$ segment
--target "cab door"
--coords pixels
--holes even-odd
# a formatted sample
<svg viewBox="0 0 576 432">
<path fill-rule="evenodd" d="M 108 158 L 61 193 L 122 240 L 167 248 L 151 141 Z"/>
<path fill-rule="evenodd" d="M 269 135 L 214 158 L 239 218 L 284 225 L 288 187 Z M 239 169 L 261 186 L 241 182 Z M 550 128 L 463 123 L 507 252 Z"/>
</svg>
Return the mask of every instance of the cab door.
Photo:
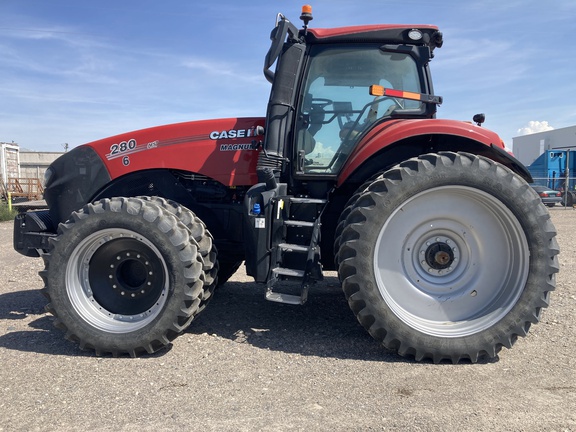
<svg viewBox="0 0 576 432">
<path fill-rule="evenodd" d="M 378 44 L 347 44 L 345 45 L 316 45 L 311 47 L 302 87 L 302 93 L 296 116 L 295 153 L 295 176 L 314 176 L 335 177 L 361 137 L 376 123 L 397 114 L 407 115 L 411 113 L 421 115 L 424 109 L 422 102 L 388 97 L 375 97 L 370 95 L 370 86 L 375 85 L 418 93 L 422 91 L 421 79 L 417 62 L 409 53 L 383 51 Z"/>
</svg>

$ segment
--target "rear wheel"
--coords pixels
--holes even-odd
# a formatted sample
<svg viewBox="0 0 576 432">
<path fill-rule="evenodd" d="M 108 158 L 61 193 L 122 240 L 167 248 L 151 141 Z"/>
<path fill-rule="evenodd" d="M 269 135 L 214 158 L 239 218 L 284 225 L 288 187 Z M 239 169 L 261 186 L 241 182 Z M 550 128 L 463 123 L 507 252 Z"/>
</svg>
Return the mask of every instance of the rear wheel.
<svg viewBox="0 0 576 432">
<path fill-rule="evenodd" d="M 68 339 L 78 342 L 83 349 L 94 349 L 98 355 L 110 353 L 114 356 L 125 353 L 135 356 L 142 352 L 154 352 L 166 345 L 188 327 L 194 317 L 199 311 L 206 279 L 203 260 L 197 243 L 191 240 L 190 231 L 179 219 L 160 205 L 139 198 L 113 198 L 86 205 L 81 211 L 73 213 L 69 221 L 59 226 L 59 235 L 52 241 L 50 251 L 44 256 L 46 267 L 41 273 L 46 285 L 44 291 L 50 301 L 47 308 L 56 318 L 55 324 L 64 330 Z"/>
<path fill-rule="evenodd" d="M 480 356 L 495 357 L 503 346 L 510 348 L 519 336 L 525 336 L 531 324 L 538 322 L 541 309 L 548 305 L 549 292 L 555 288 L 554 274 L 558 271 L 556 234 L 548 213 L 537 194 L 516 174 L 489 159 L 465 153 L 443 153 L 426 155 L 405 162 L 376 179 L 351 205 L 340 239 L 339 274 L 350 305 L 360 322 L 377 340 L 402 355 L 413 356 L 418 360 L 429 358 L 436 362 L 446 359 L 455 363 L 464 358 L 476 362 Z"/>
</svg>

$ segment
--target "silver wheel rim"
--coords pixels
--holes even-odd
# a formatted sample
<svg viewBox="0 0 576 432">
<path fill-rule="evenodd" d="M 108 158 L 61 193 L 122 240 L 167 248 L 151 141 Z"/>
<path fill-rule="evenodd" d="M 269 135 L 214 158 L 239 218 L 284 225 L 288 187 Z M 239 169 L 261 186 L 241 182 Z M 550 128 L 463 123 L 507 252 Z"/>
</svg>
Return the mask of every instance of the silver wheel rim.
<svg viewBox="0 0 576 432">
<path fill-rule="evenodd" d="M 480 190 L 462 186 L 445 186 L 424 191 L 411 198 L 391 214 L 378 235 L 374 258 L 375 275 L 379 291 L 387 305 L 397 317 L 409 326 L 425 334 L 441 337 L 463 337 L 483 331 L 498 322 L 510 312 L 523 292 L 529 272 L 529 251 L 527 239 L 518 220 L 504 204 L 493 196 Z"/>
<path fill-rule="evenodd" d="M 66 290 L 72 305 L 81 318 L 94 327 L 110 333 L 125 333 L 137 330 L 147 325 L 157 317 L 166 302 L 169 282 L 166 264 L 159 250 L 148 240 L 135 232 L 125 229 L 113 228 L 99 231 L 83 239 L 70 256 L 66 269 Z M 91 260 L 104 246 L 120 240 L 129 241 L 140 245 L 147 254 L 150 260 L 143 260 L 145 265 L 150 261 L 154 261 L 156 268 L 161 268 L 161 286 L 154 287 L 155 292 L 153 304 L 138 312 L 129 314 L 110 310 L 104 306 L 97 300 L 99 287 L 94 285 L 90 274 Z M 110 275 L 114 274 L 113 264 L 110 264 Z M 125 290 L 125 295 L 129 297 L 133 291 Z M 118 255 L 117 259 L 127 259 Z M 147 285 L 151 282 L 142 282 Z"/>
</svg>

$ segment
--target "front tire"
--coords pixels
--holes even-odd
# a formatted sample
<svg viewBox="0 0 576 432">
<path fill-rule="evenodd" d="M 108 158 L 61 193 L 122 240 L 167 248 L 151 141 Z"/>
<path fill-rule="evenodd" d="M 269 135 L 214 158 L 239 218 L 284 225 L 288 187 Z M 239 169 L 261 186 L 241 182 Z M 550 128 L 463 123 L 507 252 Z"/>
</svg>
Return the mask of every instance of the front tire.
<svg viewBox="0 0 576 432">
<path fill-rule="evenodd" d="M 58 235 L 51 243 L 51 248 L 44 257 L 46 268 L 40 273 L 46 283 L 44 291 L 50 302 L 46 308 L 56 317 L 55 325 L 66 332 L 66 338 L 78 342 L 82 349 L 94 349 L 97 355 L 109 353 L 115 356 L 126 353 L 133 357 L 143 352 L 153 353 L 165 346 L 187 328 L 199 310 L 206 279 L 203 268 L 203 259 L 197 243 L 192 240 L 189 229 L 171 212 L 152 202 L 136 198 L 111 198 L 89 204 L 76 213 L 64 224 L 60 224 Z"/>
<path fill-rule="evenodd" d="M 201 219 L 196 216 L 193 212 L 175 201 L 155 196 L 141 196 L 139 198 L 155 204 L 163 208 L 176 216 L 188 229 L 195 245 L 197 245 L 198 251 L 202 258 L 204 274 L 204 288 L 201 297 L 201 301 L 197 315 L 204 310 L 212 298 L 215 290 L 216 286 L 221 284 L 219 275 L 221 274 L 217 259 L 218 253 L 212 236 Z"/>
<path fill-rule="evenodd" d="M 548 213 L 537 194 L 518 175 L 487 158 L 464 153 L 439 153 L 411 159 L 381 175 L 352 203 L 340 240 L 339 273 L 349 304 L 360 322 L 372 336 L 403 356 L 412 356 L 419 361 L 430 357 L 436 363 L 446 359 L 456 363 L 465 358 L 475 363 L 481 357 L 495 357 L 503 346 L 510 348 L 519 336 L 525 336 L 531 324 L 538 322 L 541 309 L 548 306 L 549 292 L 555 289 L 554 274 L 558 271 L 556 234 Z"/>
</svg>

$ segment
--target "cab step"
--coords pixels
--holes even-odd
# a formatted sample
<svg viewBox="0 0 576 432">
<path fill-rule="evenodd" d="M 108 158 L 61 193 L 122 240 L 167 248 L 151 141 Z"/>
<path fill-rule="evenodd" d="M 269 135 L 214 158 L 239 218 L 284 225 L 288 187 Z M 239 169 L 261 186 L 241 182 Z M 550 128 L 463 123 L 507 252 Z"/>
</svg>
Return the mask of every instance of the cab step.
<svg viewBox="0 0 576 432">
<path fill-rule="evenodd" d="M 281 303 L 295 305 L 303 305 L 307 300 L 308 289 L 305 289 L 300 296 L 296 295 L 288 294 L 284 293 L 274 292 L 271 290 L 267 290 L 266 295 L 266 300 Z"/>
<path fill-rule="evenodd" d="M 327 203 L 327 199 L 322 199 L 303 197 L 290 197 L 290 202 L 294 203 L 307 204 L 323 204 Z"/>
<path fill-rule="evenodd" d="M 307 301 L 309 286 L 322 278 L 319 244 L 321 221 L 321 214 L 328 200 L 306 197 L 282 196 L 276 200 L 273 210 L 273 229 L 271 255 L 272 253 L 272 263 L 266 289 L 266 300 L 295 305 L 302 305 Z M 280 280 L 284 284 L 276 289 L 283 292 L 274 291 L 273 288 Z"/>
<path fill-rule="evenodd" d="M 284 251 L 291 252 L 308 252 L 310 248 L 307 246 L 295 244 L 283 243 L 281 243 L 277 246 Z"/>
<path fill-rule="evenodd" d="M 287 220 L 283 222 L 286 226 L 299 227 L 314 227 L 315 223 L 313 222 L 297 220 Z"/>
<path fill-rule="evenodd" d="M 271 270 L 275 275 L 288 276 L 286 277 L 300 278 L 304 277 L 305 273 L 305 271 L 296 269 L 278 267 Z"/>
</svg>

